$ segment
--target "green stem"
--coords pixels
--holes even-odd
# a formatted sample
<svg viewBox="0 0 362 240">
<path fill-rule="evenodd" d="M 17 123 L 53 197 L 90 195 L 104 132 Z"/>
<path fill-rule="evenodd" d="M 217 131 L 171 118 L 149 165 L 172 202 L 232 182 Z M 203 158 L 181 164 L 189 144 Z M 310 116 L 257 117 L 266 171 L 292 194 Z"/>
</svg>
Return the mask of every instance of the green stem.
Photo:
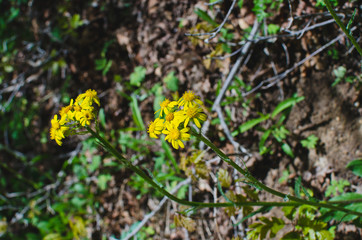
<svg viewBox="0 0 362 240">
<path fill-rule="evenodd" d="M 263 184 L 253 177 L 246 171 L 240 167 L 234 162 L 230 159 L 220 150 L 218 148 L 202 135 L 192 131 L 192 134 L 198 138 L 203 141 L 219 155 L 224 161 L 228 163 L 236 169 L 246 177 L 257 186 L 272 194 L 284 198 L 286 197 L 293 202 L 243 202 L 209 203 L 197 202 L 180 199 L 175 196 L 171 194 L 165 189 L 161 186 L 154 182 L 142 169 L 137 166 L 135 166 L 114 148 L 107 140 L 100 136 L 97 132 L 93 131 L 90 127 L 86 127 L 93 137 L 99 140 L 102 146 L 118 159 L 120 162 L 124 164 L 133 171 L 141 177 L 165 196 L 174 201 L 180 204 L 185 205 L 196 207 L 224 207 L 247 206 L 299 206 L 304 204 L 328 208 L 334 210 L 342 211 L 352 215 L 362 216 L 362 213 L 349 210 L 342 207 L 336 206 L 330 204 L 318 202 L 313 202 L 306 200 L 297 198 L 293 196 L 290 196 L 272 189 Z"/>
<path fill-rule="evenodd" d="M 133 171 L 140 176 L 146 181 L 153 187 L 166 196 L 170 199 L 180 204 L 185 205 L 196 207 L 224 207 L 247 206 L 298 206 L 302 204 L 290 202 L 244 202 L 210 203 L 206 203 L 190 201 L 185 200 L 178 198 L 170 193 L 165 189 L 161 186 L 154 182 L 142 169 L 137 166 L 135 166 L 128 160 L 119 153 L 107 140 L 102 137 L 96 132 L 91 129 L 91 128 L 86 126 L 87 129 L 92 136 L 99 140 L 102 146 L 113 155 L 122 163 L 124 164 Z"/>
<path fill-rule="evenodd" d="M 326 6 L 328 10 L 334 19 L 335 21 L 345 34 L 350 40 L 357 50 L 362 57 L 362 50 L 360 46 L 358 44 L 354 38 L 348 31 L 345 27 L 344 25 L 335 12 L 329 0 L 324 0 Z"/>
<path fill-rule="evenodd" d="M 362 212 L 358 212 L 346 209 L 342 207 L 329 204 L 325 202 L 315 202 L 295 197 L 275 190 L 268 187 L 252 176 L 248 171 L 243 169 L 233 161 L 210 141 L 201 134 L 196 131 L 192 128 L 191 134 L 193 135 L 201 141 L 202 141 L 207 145 L 224 161 L 229 164 L 256 186 L 276 196 L 280 197 L 284 199 L 286 198 L 291 201 L 298 203 L 303 206 L 303 204 L 326 208 L 333 210 L 341 211 L 350 214 L 356 215 L 362 217 Z"/>
</svg>

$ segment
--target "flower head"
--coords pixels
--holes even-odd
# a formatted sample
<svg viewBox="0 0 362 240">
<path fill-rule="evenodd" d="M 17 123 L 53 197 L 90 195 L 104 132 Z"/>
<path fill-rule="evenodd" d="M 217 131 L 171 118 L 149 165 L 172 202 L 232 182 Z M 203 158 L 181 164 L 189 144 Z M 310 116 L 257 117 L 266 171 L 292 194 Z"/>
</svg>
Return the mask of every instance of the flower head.
<svg viewBox="0 0 362 240">
<path fill-rule="evenodd" d="M 65 126 L 64 125 L 65 121 L 63 120 L 66 118 L 60 118 L 62 119 L 58 120 L 58 115 L 56 114 L 51 121 L 51 124 L 52 126 L 50 130 L 50 138 L 51 140 L 55 140 L 60 147 L 62 144 L 62 139 L 65 138 L 65 134 L 69 127 Z"/>
<path fill-rule="evenodd" d="M 185 128 L 188 124 L 191 119 L 199 129 L 201 126 L 200 121 L 203 122 L 207 119 L 207 115 L 204 113 L 202 111 L 201 107 L 197 105 L 195 105 L 184 109 L 183 113 L 184 113 L 185 120 L 184 122 L 184 126 Z"/>
<path fill-rule="evenodd" d="M 84 93 L 80 94 L 75 101 L 72 98 L 69 105 L 64 107 L 59 111 L 60 119 L 58 119 L 58 115 L 56 114 L 51 121 L 50 138 L 51 139 L 56 141 L 58 145 L 62 145 L 62 141 L 65 137 L 76 133 L 75 129 L 76 130 L 82 127 L 89 126 L 95 118 L 97 113 L 92 103 L 96 103 L 99 107 L 100 104 L 99 99 L 97 96 L 97 91 L 89 89 Z"/>
<path fill-rule="evenodd" d="M 93 112 L 89 110 L 82 110 L 78 116 L 78 120 L 83 127 L 86 125 L 89 126 L 91 123 L 91 119 L 92 121 L 95 117 Z"/>
<path fill-rule="evenodd" d="M 77 101 L 82 107 L 83 108 L 87 108 L 87 106 L 92 106 L 93 102 L 95 102 L 99 107 L 100 105 L 100 101 L 95 90 L 89 89 L 84 93 L 80 94 L 76 99 L 76 103 Z"/>
<path fill-rule="evenodd" d="M 175 101 L 171 101 L 168 99 L 166 99 L 160 104 L 161 108 L 159 110 L 155 112 L 155 114 L 160 111 L 160 117 L 164 116 L 163 115 L 163 113 L 168 114 L 171 110 L 171 109 L 177 105 L 177 102 Z"/>
<path fill-rule="evenodd" d="M 168 124 L 170 125 L 166 125 L 166 129 L 163 130 L 162 133 L 166 134 L 165 140 L 166 140 L 171 143 L 174 148 L 176 149 L 180 148 L 178 147 L 184 148 L 184 145 L 182 141 L 188 141 L 190 138 L 190 134 L 186 133 L 189 131 L 189 128 L 184 128 L 180 130 L 178 127 L 173 124 Z"/>
<path fill-rule="evenodd" d="M 178 106 L 181 107 L 181 106 L 188 107 L 196 105 L 203 105 L 203 103 L 199 98 L 199 97 L 195 95 L 193 91 L 186 91 L 183 95 L 178 101 Z"/>
<path fill-rule="evenodd" d="M 162 119 L 156 118 L 153 122 L 151 121 L 148 128 L 148 132 L 151 138 L 158 138 L 158 135 L 160 135 L 164 127 L 164 121 Z"/>
</svg>

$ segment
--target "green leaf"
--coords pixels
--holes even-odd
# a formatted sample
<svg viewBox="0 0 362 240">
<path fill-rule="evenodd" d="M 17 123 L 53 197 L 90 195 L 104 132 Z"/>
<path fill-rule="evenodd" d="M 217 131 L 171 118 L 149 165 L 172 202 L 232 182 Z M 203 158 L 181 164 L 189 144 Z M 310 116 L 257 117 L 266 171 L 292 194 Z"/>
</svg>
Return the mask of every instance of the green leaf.
<svg viewBox="0 0 362 240">
<path fill-rule="evenodd" d="M 270 35 L 274 35 L 278 33 L 280 29 L 280 26 L 273 24 L 269 24 L 267 28 L 267 30 Z"/>
<path fill-rule="evenodd" d="M 61 240 L 64 238 L 58 233 L 50 233 L 48 234 L 41 239 L 45 240 Z"/>
<path fill-rule="evenodd" d="M 332 195 L 336 196 L 339 193 L 337 192 L 343 193 L 344 189 L 344 187 L 349 186 L 350 184 L 347 180 L 343 179 L 341 179 L 337 181 L 336 180 L 332 180 L 330 186 L 328 186 L 326 192 L 325 191 L 325 196 L 328 197 Z"/>
<path fill-rule="evenodd" d="M 271 220 L 265 217 L 260 217 L 259 221 L 263 221 L 261 223 L 259 222 L 254 223 L 248 226 L 251 230 L 247 233 L 247 238 L 250 239 L 267 239 L 275 237 L 275 236 L 279 230 L 283 228 L 285 224 L 283 220 L 272 216 Z M 269 232 L 269 238 L 266 237 L 268 233 Z"/>
<path fill-rule="evenodd" d="M 188 191 L 188 185 L 185 185 L 183 186 L 178 190 L 177 195 L 178 198 L 183 199 L 185 198 Z"/>
<path fill-rule="evenodd" d="M 282 142 L 282 140 L 286 139 L 287 135 L 291 134 L 290 133 L 284 126 L 279 127 L 281 128 L 275 128 L 272 133 L 274 137 L 275 137 L 278 142 Z"/>
<path fill-rule="evenodd" d="M 306 139 L 302 140 L 301 141 L 302 146 L 309 149 L 313 149 L 315 148 L 317 143 L 319 139 L 320 138 L 316 137 L 313 133 L 312 135 L 308 136 Z"/>
<path fill-rule="evenodd" d="M 252 128 L 261 122 L 262 122 L 268 119 L 271 116 L 268 114 L 266 115 L 265 115 L 259 118 L 250 120 L 241 125 L 239 128 L 240 133 L 242 133 Z"/>
<path fill-rule="evenodd" d="M 103 70 L 107 63 L 107 59 L 103 58 L 104 59 L 95 59 L 95 66 L 96 70 Z"/>
<path fill-rule="evenodd" d="M 282 175 L 278 180 L 278 181 L 280 184 L 284 184 L 287 183 L 287 182 L 289 178 L 289 174 L 290 176 L 289 170 L 286 169 L 282 171 Z"/>
<path fill-rule="evenodd" d="M 362 177 L 362 159 L 356 159 L 352 161 L 347 164 L 346 168 L 350 170 L 356 175 L 360 177 Z"/>
<path fill-rule="evenodd" d="M 271 116 L 273 118 L 281 112 L 288 108 L 293 106 L 297 103 L 303 100 L 304 100 L 304 96 L 300 97 L 295 97 L 297 96 L 290 98 L 283 101 L 277 105 L 277 106 L 272 113 Z"/>
<path fill-rule="evenodd" d="M 137 99 L 135 94 L 132 94 L 131 97 L 131 101 L 130 105 L 132 112 L 132 116 L 135 123 L 140 130 L 145 130 L 145 125 L 144 125 L 140 110 L 138 106 L 138 104 Z"/>
<path fill-rule="evenodd" d="M 296 207 L 294 206 L 286 206 L 282 208 L 282 211 L 284 212 L 285 218 L 286 216 L 289 220 L 293 220 L 295 217 Z"/>
<path fill-rule="evenodd" d="M 337 221 L 350 221 L 355 219 L 359 217 L 358 216 L 339 211 L 331 210 L 325 208 L 321 208 L 321 213 L 323 214 L 322 219 L 327 222 L 333 219 Z M 347 193 L 331 198 L 330 201 L 347 201 L 351 200 L 362 199 L 362 194 L 354 193 Z M 359 203 L 352 203 L 344 207 L 347 209 L 356 211 L 362 213 L 362 203 L 358 202 Z"/>
<path fill-rule="evenodd" d="M 333 72 L 336 77 L 337 78 L 341 79 L 345 76 L 346 72 L 346 68 L 343 66 L 339 66 L 338 68 L 333 70 Z"/>
<path fill-rule="evenodd" d="M 97 184 L 99 188 L 103 191 L 107 188 L 107 184 L 109 180 L 110 181 L 112 178 L 113 177 L 109 174 L 102 174 L 98 176 L 98 180 Z"/>
<path fill-rule="evenodd" d="M 355 8 L 353 14 L 352 12 L 352 16 L 348 23 L 346 27 L 346 29 L 349 33 L 350 34 L 351 34 L 351 30 L 350 29 L 351 25 L 354 20 L 355 16 L 357 12 L 357 8 Z"/>
<path fill-rule="evenodd" d="M 113 61 L 111 60 L 109 60 L 104 67 L 102 73 L 103 76 L 105 76 L 110 69 L 112 65 Z"/>
<path fill-rule="evenodd" d="M 80 15 L 78 14 L 76 14 L 72 16 L 70 23 L 71 28 L 75 29 L 78 28 L 78 27 L 83 25 L 83 21 L 80 19 Z"/>
<path fill-rule="evenodd" d="M 134 71 L 130 76 L 130 83 L 131 85 L 139 87 L 140 86 L 142 81 L 145 79 L 146 73 L 146 68 L 145 68 L 141 66 L 137 66 L 134 70 Z"/>
<path fill-rule="evenodd" d="M 98 169 L 101 163 L 101 156 L 97 155 L 93 157 L 91 162 L 88 168 L 90 172 L 91 173 Z"/>
<path fill-rule="evenodd" d="M 102 107 L 99 111 L 98 115 L 99 121 L 103 128 L 106 128 L 106 123 L 104 110 Z"/>
<path fill-rule="evenodd" d="M 272 131 L 271 129 L 267 129 L 269 130 L 265 131 L 260 140 L 259 145 L 259 151 L 261 155 L 265 154 L 265 153 L 269 152 L 270 149 L 269 148 L 265 146 L 265 143 L 268 138 L 270 135 Z"/>
<path fill-rule="evenodd" d="M 80 208 L 81 208 L 86 204 L 87 200 L 87 199 L 76 197 L 75 197 L 71 199 L 71 202 L 75 207 Z"/>
<path fill-rule="evenodd" d="M 289 156 L 293 158 L 294 158 L 294 154 L 291 148 L 287 143 L 283 143 L 281 147 L 284 152 Z"/>
<path fill-rule="evenodd" d="M 301 197 L 300 194 L 300 189 L 302 184 L 301 182 L 301 178 L 300 176 L 296 179 L 295 183 L 295 187 L 294 190 L 296 197 L 300 198 Z"/>
<path fill-rule="evenodd" d="M 169 90 L 174 91 L 178 91 L 178 88 L 179 80 L 174 74 L 176 73 L 173 71 L 171 71 L 163 80 Z"/>
<path fill-rule="evenodd" d="M 193 11 L 203 20 L 207 22 L 213 26 L 213 27 L 217 27 L 218 25 L 208 14 L 207 12 L 202 10 L 198 8 L 197 9 Z"/>
</svg>

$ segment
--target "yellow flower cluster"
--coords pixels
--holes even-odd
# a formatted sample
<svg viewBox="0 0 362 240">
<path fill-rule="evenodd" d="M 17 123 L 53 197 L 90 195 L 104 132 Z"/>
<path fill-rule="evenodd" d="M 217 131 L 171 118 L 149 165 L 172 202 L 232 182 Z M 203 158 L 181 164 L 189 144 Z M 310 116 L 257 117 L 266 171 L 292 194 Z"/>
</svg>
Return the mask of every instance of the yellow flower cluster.
<svg viewBox="0 0 362 240">
<path fill-rule="evenodd" d="M 94 102 L 100 107 L 100 102 L 95 90 L 89 89 L 84 93 L 80 94 L 75 101 L 72 98 L 69 105 L 63 108 L 59 111 L 60 119 L 56 113 L 51 121 L 50 138 L 51 140 L 55 140 L 58 145 L 62 145 L 62 139 L 70 135 L 74 134 L 76 129 L 82 126 L 90 125 L 92 120 L 94 120 L 96 116 L 96 111 L 93 105 Z"/>
<path fill-rule="evenodd" d="M 174 148 L 178 149 L 179 147 L 184 148 L 184 145 L 182 141 L 188 141 L 190 138 L 189 129 L 188 124 L 189 126 L 190 121 L 194 122 L 197 127 L 201 129 L 201 122 L 203 122 L 207 119 L 207 115 L 202 111 L 203 102 L 191 91 L 186 91 L 183 95 L 178 101 L 170 101 L 169 99 L 165 99 L 160 105 L 161 108 L 155 112 L 155 114 L 159 112 L 159 117 L 149 123 L 148 132 L 151 138 L 157 138 L 162 133 L 166 135 L 165 140 L 171 143 Z"/>
</svg>

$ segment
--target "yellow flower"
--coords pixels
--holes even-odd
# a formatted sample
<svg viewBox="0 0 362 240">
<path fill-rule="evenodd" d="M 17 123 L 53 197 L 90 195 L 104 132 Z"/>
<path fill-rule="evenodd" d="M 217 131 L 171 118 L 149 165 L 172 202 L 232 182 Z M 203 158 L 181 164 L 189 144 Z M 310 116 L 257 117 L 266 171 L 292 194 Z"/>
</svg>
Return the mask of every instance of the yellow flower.
<svg viewBox="0 0 362 240">
<path fill-rule="evenodd" d="M 207 115 L 201 111 L 203 110 L 201 108 L 199 105 L 195 105 L 184 109 L 183 114 L 184 112 L 185 119 L 184 126 L 185 128 L 188 124 L 191 119 L 199 129 L 201 126 L 200 121 L 203 122 L 207 119 Z"/>
<path fill-rule="evenodd" d="M 189 129 L 190 128 L 184 128 L 180 130 L 179 131 L 178 126 L 176 126 L 173 124 L 168 124 L 167 126 L 166 124 L 166 129 L 163 130 L 162 133 L 166 134 L 165 140 L 166 140 L 171 143 L 174 148 L 176 149 L 180 148 L 178 147 L 184 148 L 184 145 L 182 141 L 188 141 L 190 138 L 190 134 L 187 133 Z"/>
<path fill-rule="evenodd" d="M 198 104 L 199 105 L 203 105 L 203 103 L 199 98 L 199 97 L 195 95 L 193 91 L 186 91 L 183 95 L 178 101 L 178 106 L 181 107 L 181 106 L 188 107 L 193 106 Z"/>
<path fill-rule="evenodd" d="M 83 104 L 86 106 L 91 106 L 94 101 L 99 107 L 100 105 L 100 101 L 95 90 L 89 89 L 84 93 L 80 94 L 76 99 L 76 102 Z M 83 105 L 82 107 L 84 108 Z"/>
<path fill-rule="evenodd" d="M 59 121 L 57 113 L 51 121 L 51 124 L 52 126 L 50 130 L 50 138 L 51 140 L 55 140 L 58 145 L 61 146 L 62 144 L 62 139 L 65 138 L 65 132 L 70 128 L 66 126 L 64 126 L 65 122 L 65 118 L 61 118 Z"/>
<path fill-rule="evenodd" d="M 160 135 L 164 127 L 164 120 L 157 118 L 156 118 L 154 122 L 151 121 L 149 125 L 148 132 L 151 138 L 158 138 L 157 134 L 158 135 Z"/>
<path fill-rule="evenodd" d="M 163 113 L 168 114 L 172 108 L 176 106 L 177 104 L 177 102 L 175 101 L 171 101 L 168 99 L 166 99 L 160 104 L 161 108 L 157 111 L 156 110 L 155 114 L 160 111 L 160 117 L 162 117 Z"/>
<path fill-rule="evenodd" d="M 72 98 L 71 101 L 69 105 L 65 107 L 61 107 L 63 108 L 59 111 L 59 113 L 61 117 L 62 119 L 64 115 L 66 118 L 67 116 L 68 120 L 73 120 L 74 114 L 73 115 L 74 109 L 74 101 Z"/>
<path fill-rule="evenodd" d="M 86 125 L 90 125 L 91 124 L 91 120 L 95 119 L 93 118 L 95 117 L 93 112 L 89 110 L 82 110 L 78 116 L 78 120 L 83 127 Z"/>
</svg>

